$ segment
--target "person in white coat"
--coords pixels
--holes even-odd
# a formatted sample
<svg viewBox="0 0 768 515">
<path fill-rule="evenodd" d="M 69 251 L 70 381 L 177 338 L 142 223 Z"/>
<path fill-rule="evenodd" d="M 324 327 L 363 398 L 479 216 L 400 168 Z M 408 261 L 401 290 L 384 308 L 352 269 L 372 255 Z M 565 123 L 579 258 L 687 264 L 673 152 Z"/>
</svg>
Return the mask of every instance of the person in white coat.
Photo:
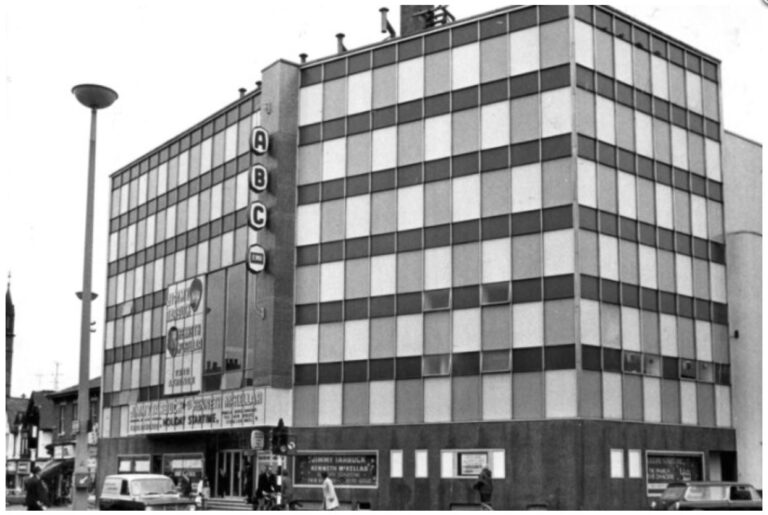
<svg viewBox="0 0 768 515">
<path fill-rule="evenodd" d="M 335 510 L 340 506 L 335 491 L 334 485 L 327 472 L 323 471 L 321 475 L 323 479 L 322 487 L 323 495 L 323 510 Z"/>
</svg>

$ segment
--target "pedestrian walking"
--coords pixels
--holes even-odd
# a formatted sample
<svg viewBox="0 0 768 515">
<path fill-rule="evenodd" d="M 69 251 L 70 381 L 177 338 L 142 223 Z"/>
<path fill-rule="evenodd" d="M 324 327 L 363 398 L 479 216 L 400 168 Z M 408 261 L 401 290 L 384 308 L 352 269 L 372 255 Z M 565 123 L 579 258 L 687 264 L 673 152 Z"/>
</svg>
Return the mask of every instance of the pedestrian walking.
<svg viewBox="0 0 768 515">
<path fill-rule="evenodd" d="M 288 510 L 292 510 L 295 508 L 293 498 L 294 493 L 293 489 L 293 485 L 287 468 L 282 469 L 282 476 L 280 488 L 282 496 L 282 504 L 287 507 Z"/>
<path fill-rule="evenodd" d="M 473 489 L 478 490 L 480 496 L 481 510 L 492 511 L 492 503 L 491 505 L 492 499 L 493 487 L 491 470 L 486 467 L 482 469 L 478 477 L 478 481 L 473 485 Z"/>
<path fill-rule="evenodd" d="M 267 465 L 262 467 L 262 472 L 258 476 L 256 496 L 257 505 L 257 509 L 261 510 L 265 509 L 267 502 L 267 497 L 275 493 L 277 489 L 276 476 L 272 473 L 271 466 Z"/>
<path fill-rule="evenodd" d="M 186 498 L 191 498 L 192 489 L 191 480 L 188 475 L 187 471 L 182 471 L 179 481 L 179 488 L 180 496 Z"/>
<path fill-rule="evenodd" d="M 38 465 L 33 468 L 33 473 L 25 482 L 26 492 L 25 503 L 29 511 L 37 511 L 46 510 L 48 503 L 48 491 L 46 485 L 40 478 L 41 469 Z"/>
<path fill-rule="evenodd" d="M 323 495 L 323 510 L 336 510 L 339 506 L 338 500 L 333 483 L 327 472 L 323 471 L 321 475 L 323 479 L 322 487 Z"/>
</svg>

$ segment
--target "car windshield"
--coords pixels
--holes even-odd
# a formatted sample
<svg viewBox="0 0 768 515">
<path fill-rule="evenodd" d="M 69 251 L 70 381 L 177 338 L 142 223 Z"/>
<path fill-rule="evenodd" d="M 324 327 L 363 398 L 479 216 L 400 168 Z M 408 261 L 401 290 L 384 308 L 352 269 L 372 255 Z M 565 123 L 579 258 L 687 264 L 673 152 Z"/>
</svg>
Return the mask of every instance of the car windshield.
<svg viewBox="0 0 768 515">
<path fill-rule="evenodd" d="M 719 501 L 728 499 L 728 487 L 720 485 L 690 485 L 685 495 L 685 499 L 690 501 L 711 500 L 715 500 Z"/>
<path fill-rule="evenodd" d="M 661 498 L 665 500 L 677 499 L 681 498 L 685 490 L 685 486 L 675 486 L 666 488 L 662 494 Z"/>
<path fill-rule="evenodd" d="M 132 495 L 152 495 L 176 493 L 176 490 L 173 481 L 169 478 L 148 478 L 144 479 L 136 479 L 131 482 L 131 489 Z"/>
</svg>

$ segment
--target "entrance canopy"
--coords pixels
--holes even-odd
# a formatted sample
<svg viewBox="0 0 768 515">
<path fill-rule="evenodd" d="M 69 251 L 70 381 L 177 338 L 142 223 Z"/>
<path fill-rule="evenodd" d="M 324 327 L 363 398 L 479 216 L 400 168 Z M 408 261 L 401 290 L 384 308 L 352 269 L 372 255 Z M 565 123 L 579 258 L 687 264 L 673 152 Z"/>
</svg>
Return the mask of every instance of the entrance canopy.
<svg viewBox="0 0 768 515">
<path fill-rule="evenodd" d="M 41 472 L 41 478 L 46 478 L 72 471 L 74 467 L 74 458 L 66 458 L 68 459 L 54 460 L 49 461 L 44 467 Z"/>
</svg>

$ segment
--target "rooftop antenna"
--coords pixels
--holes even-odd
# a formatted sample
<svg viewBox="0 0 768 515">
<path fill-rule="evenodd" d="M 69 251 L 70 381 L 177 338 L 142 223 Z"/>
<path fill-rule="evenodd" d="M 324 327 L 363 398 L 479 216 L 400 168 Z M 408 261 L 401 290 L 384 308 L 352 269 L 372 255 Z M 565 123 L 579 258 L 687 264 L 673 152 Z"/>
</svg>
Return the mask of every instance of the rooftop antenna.
<svg viewBox="0 0 768 515">
<path fill-rule="evenodd" d="M 455 21 L 455 16 L 450 13 L 447 9 L 448 5 L 439 5 L 432 8 L 421 11 L 413 14 L 413 16 L 420 16 L 424 18 L 425 22 L 425 28 L 431 28 L 440 25 L 445 25 L 454 21 Z"/>
<path fill-rule="evenodd" d="M 379 9 L 381 16 L 381 33 L 389 33 L 389 38 L 393 38 L 396 37 L 396 33 L 394 29 L 387 19 L 387 14 L 390 9 L 383 7 Z"/>
</svg>

